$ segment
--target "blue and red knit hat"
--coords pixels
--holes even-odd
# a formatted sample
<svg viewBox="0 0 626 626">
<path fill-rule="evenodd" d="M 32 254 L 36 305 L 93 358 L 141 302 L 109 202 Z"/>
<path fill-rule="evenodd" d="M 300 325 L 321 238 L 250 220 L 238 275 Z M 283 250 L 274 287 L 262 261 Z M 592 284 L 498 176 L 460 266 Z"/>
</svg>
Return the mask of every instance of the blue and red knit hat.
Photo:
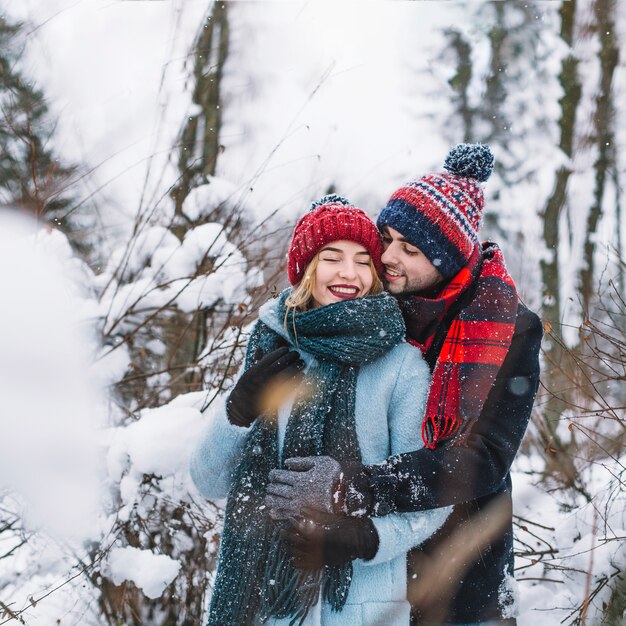
<svg viewBox="0 0 626 626">
<path fill-rule="evenodd" d="M 410 182 L 397 190 L 380 213 L 377 222 L 378 229 L 388 226 L 396 230 L 411 244 L 420 249 L 446 279 L 454 276 L 466 265 L 475 247 L 479 244 L 478 233 L 481 223 L 484 204 L 484 195 L 480 183 L 485 182 L 493 171 L 494 158 L 488 145 L 474 144 L 459 144 L 448 153 L 444 165 L 447 172 L 427 175 Z"/>
<path fill-rule="evenodd" d="M 368 250 L 379 275 L 383 272 L 381 260 L 382 246 L 380 235 L 374 222 L 360 209 L 354 206 L 346 199 L 335 194 L 330 194 L 313 203 L 307 213 L 299 219 L 295 227 L 287 257 L 288 278 L 292 286 L 298 284 L 302 278 L 306 268 L 316 254 L 326 245 L 334 241 L 345 240 L 352 241 L 360 244 Z"/>
</svg>

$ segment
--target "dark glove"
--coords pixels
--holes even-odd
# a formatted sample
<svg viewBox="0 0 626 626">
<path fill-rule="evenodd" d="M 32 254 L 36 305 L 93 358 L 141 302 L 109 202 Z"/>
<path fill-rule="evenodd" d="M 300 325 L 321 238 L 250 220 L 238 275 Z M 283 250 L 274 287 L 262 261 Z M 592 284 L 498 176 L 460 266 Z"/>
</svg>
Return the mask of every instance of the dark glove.
<svg viewBox="0 0 626 626">
<path fill-rule="evenodd" d="M 293 518 L 301 516 L 304 509 L 309 508 L 328 513 L 340 512 L 341 507 L 339 501 L 341 497 L 341 480 L 342 469 L 340 464 L 330 456 L 318 456 L 316 457 L 296 457 L 288 459 L 284 463 L 286 470 L 275 469 L 270 472 L 265 502 L 268 507 L 270 516 L 275 520 Z"/>
<path fill-rule="evenodd" d="M 281 536 L 288 546 L 294 559 L 294 564 L 298 569 L 317 570 L 325 565 L 339 566 L 358 558 L 369 560 L 375 556 L 379 545 L 379 536 L 370 518 L 352 518 L 340 515 L 331 515 L 312 510 L 306 510 L 305 518 L 290 519 L 281 531 Z"/>
<path fill-rule="evenodd" d="M 238 426 L 247 427 L 263 412 L 262 400 L 270 385 L 280 380 L 288 380 L 298 375 L 305 366 L 297 351 L 290 351 L 286 345 L 267 354 L 243 373 L 232 390 L 226 404 L 227 417 L 231 423 Z"/>
</svg>

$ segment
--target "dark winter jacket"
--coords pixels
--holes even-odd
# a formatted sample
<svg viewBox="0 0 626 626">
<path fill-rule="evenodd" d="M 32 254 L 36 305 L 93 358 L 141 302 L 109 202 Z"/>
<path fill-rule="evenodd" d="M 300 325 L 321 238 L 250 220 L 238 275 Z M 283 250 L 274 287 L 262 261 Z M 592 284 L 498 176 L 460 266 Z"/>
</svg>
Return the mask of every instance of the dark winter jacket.
<svg viewBox="0 0 626 626">
<path fill-rule="evenodd" d="M 543 329 L 538 316 L 520 303 L 511 345 L 479 418 L 474 425 L 465 446 L 442 445 L 434 450 L 423 449 L 399 455 L 381 464 L 367 466 L 346 479 L 349 488 L 361 496 L 354 499 L 374 517 L 394 512 L 418 511 L 455 504 L 454 512 L 440 531 L 409 557 L 409 599 L 412 595 L 412 586 L 419 585 L 427 571 L 423 568 L 439 554 L 448 561 L 451 557 L 445 547 L 450 545 L 477 546 L 493 522 L 492 538 L 480 547 L 469 550 L 469 556 L 454 566 L 461 580 L 453 588 L 413 605 L 415 624 L 444 622 L 466 624 L 510 617 L 513 600 L 511 589 L 513 566 L 513 547 L 510 468 L 526 430 L 539 381 L 539 350 Z M 490 513 L 491 506 L 499 506 L 502 516 L 499 526 Z M 438 354 L 426 356 L 432 368 Z M 464 527 L 468 529 L 465 538 L 457 533 Z M 440 328 L 441 335 L 445 336 L 446 328 Z M 460 543 L 450 544 L 451 537 Z"/>
</svg>

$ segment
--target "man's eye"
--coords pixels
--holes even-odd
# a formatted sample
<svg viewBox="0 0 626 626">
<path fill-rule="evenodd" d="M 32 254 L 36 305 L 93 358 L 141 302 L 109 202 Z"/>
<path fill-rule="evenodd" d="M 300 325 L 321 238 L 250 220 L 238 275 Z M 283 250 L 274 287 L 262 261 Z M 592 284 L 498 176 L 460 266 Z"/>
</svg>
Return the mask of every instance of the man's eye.
<svg viewBox="0 0 626 626">
<path fill-rule="evenodd" d="M 415 256 L 419 254 L 419 251 L 415 250 L 411 250 L 406 248 L 404 248 L 404 252 L 408 255 L 411 256 Z"/>
<path fill-rule="evenodd" d="M 386 236 L 382 236 L 382 242 L 386 244 L 390 244 L 392 241 L 392 239 L 390 237 Z"/>
</svg>

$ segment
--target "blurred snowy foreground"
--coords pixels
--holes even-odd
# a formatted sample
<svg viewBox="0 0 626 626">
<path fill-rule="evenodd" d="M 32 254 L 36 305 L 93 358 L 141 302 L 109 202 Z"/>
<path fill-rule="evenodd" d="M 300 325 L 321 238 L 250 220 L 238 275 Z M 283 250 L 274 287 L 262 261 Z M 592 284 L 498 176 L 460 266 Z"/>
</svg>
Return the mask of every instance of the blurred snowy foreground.
<svg viewBox="0 0 626 626">
<path fill-rule="evenodd" d="M 110 310 L 112 301 L 96 300 L 95 277 L 89 268 L 74 255 L 64 235 L 6 209 L 0 212 L 0 282 L 3 294 L 0 310 L 0 469 L 0 500 L 3 522 L 0 533 L 0 618 L 36 618 L 36 624 L 56 624 L 64 614 L 70 623 L 99 623 L 96 608 L 89 608 L 93 594 L 82 579 L 96 568 L 116 583 L 131 579 L 148 597 L 158 597 L 178 573 L 179 563 L 166 555 L 130 547 L 116 547 L 114 529 L 133 509 L 144 474 L 157 474 L 170 480 L 170 495 L 174 498 L 187 492 L 187 460 L 189 448 L 201 426 L 200 411 L 193 406 L 202 399 L 184 396 L 159 410 L 147 411 L 127 427 L 112 428 L 108 386 L 125 372 L 129 361 L 122 350 L 107 359 L 100 344 L 103 305 Z"/>
<path fill-rule="evenodd" d="M 0 478 L 2 489 L 12 493 L 19 502 L 27 531 L 44 525 L 56 534 L 73 537 L 89 536 L 98 511 L 99 493 L 98 443 L 95 434 L 104 414 L 102 396 L 89 371 L 96 338 L 83 324 L 85 311 L 81 310 L 80 277 L 81 266 L 73 256 L 65 237 L 55 230 L 39 229 L 35 223 L 5 210 L 0 215 L 0 279 L 3 295 L 0 311 L 0 421 Z"/>
</svg>

